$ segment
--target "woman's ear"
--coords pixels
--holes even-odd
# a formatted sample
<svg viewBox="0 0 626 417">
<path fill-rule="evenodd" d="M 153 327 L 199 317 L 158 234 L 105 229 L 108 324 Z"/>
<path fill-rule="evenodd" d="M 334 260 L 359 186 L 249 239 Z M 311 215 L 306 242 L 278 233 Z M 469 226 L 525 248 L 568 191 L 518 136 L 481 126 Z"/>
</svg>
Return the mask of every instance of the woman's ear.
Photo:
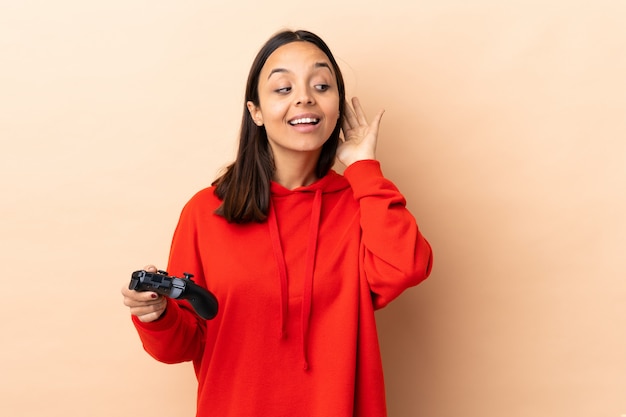
<svg viewBox="0 0 626 417">
<path fill-rule="evenodd" d="M 263 126 L 263 120 L 262 113 L 259 107 L 255 105 L 252 101 L 247 101 L 246 105 L 251 117 L 256 125 L 259 126 Z"/>
</svg>

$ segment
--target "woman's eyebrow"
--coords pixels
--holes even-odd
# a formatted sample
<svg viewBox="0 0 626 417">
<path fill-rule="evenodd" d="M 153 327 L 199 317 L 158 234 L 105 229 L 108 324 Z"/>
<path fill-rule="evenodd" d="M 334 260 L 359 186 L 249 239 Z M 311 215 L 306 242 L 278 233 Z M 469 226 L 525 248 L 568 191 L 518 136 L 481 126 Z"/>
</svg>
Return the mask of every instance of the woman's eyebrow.
<svg viewBox="0 0 626 417">
<path fill-rule="evenodd" d="M 268 80 L 273 74 L 278 73 L 287 73 L 291 72 L 284 68 L 274 68 L 270 73 L 267 78 Z"/>
<path fill-rule="evenodd" d="M 332 74 L 333 72 L 330 66 L 327 62 L 317 62 L 312 66 L 316 69 L 321 68 L 327 68 L 331 73 Z M 270 71 L 270 73 L 267 78 L 268 80 L 273 74 L 278 73 L 290 73 L 291 71 L 285 68 L 275 68 Z"/>
<path fill-rule="evenodd" d="M 318 62 L 314 64 L 314 66 L 316 69 L 319 68 L 327 68 L 331 73 L 332 74 L 333 72 L 330 66 L 327 62 Z"/>
</svg>

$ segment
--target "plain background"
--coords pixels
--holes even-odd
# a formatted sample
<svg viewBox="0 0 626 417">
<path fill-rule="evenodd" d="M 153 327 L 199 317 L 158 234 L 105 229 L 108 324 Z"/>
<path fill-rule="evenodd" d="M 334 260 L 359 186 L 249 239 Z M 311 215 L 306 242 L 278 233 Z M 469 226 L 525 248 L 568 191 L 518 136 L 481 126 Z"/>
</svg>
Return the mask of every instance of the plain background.
<svg viewBox="0 0 626 417">
<path fill-rule="evenodd" d="M 436 254 L 432 277 L 377 314 L 391 417 L 620 417 L 626 411 L 626 3 L 620 0 L 474 1 L 287 1 L 3 0 L 0 4 L 0 246 L 2 273 L 0 381 L 0 416 L 193 416 L 196 382 L 190 364 L 161 365 L 144 353 L 119 294 L 133 271 L 148 263 L 165 266 L 171 236 L 183 204 L 197 191 L 209 184 L 234 155 L 246 76 L 255 53 L 268 37 L 282 28 L 314 30 L 328 42 L 344 70 L 349 95 L 359 95 L 369 115 L 385 107 L 378 152 L 386 176 L 398 184 Z"/>
</svg>

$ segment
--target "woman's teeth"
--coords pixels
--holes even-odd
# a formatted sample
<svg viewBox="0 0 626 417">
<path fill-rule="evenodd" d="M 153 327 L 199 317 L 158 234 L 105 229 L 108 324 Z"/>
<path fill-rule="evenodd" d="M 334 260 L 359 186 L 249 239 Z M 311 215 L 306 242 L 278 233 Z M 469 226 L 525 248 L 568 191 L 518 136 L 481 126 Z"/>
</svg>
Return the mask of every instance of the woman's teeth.
<svg viewBox="0 0 626 417">
<path fill-rule="evenodd" d="M 301 119 L 296 119 L 289 122 L 290 125 L 309 124 L 317 124 L 319 121 L 319 119 L 313 118 L 299 118 Z"/>
</svg>

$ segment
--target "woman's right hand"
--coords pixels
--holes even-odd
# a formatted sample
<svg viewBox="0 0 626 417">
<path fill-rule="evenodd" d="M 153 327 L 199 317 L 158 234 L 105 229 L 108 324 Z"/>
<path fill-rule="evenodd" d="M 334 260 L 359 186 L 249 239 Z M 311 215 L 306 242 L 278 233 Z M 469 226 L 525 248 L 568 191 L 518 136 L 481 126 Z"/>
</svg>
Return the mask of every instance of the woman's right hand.
<svg viewBox="0 0 626 417">
<path fill-rule="evenodd" d="M 166 297 L 150 291 L 142 292 L 131 290 L 126 285 L 121 291 L 124 298 L 124 305 L 130 308 L 130 313 L 138 318 L 140 321 L 145 323 L 154 321 L 160 318 L 165 311 L 167 305 L 167 301 Z M 149 265 L 143 268 L 149 272 L 157 272 L 157 268 L 153 265 Z"/>
</svg>

